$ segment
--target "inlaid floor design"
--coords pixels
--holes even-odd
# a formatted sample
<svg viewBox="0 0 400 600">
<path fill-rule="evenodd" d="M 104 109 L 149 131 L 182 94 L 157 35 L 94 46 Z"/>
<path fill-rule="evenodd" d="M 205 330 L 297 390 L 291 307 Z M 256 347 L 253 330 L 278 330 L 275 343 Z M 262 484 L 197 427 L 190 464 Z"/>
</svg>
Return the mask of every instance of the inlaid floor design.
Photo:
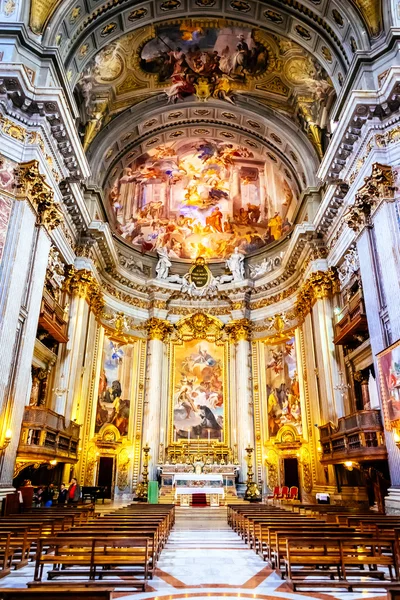
<svg viewBox="0 0 400 600">
<path fill-rule="evenodd" d="M 288 599 L 299 600 L 315 599 L 326 600 L 383 600 L 387 593 L 381 590 L 351 593 L 328 589 L 315 593 L 305 592 L 292 592 L 285 583 L 270 569 L 266 566 L 265 562 L 244 544 L 237 534 L 226 523 L 226 508 L 213 509 L 209 508 L 186 509 L 176 508 L 176 524 L 158 562 L 158 569 L 146 593 L 134 593 L 126 591 L 115 592 L 114 597 L 126 600 L 180 600 L 194 597 L 198 600 L 220 600 L 232 598 L 259 600 Z M 30 565 L 0 580 L 0 587 L 25 587 L 28 581 L 33 580 L 33 566 Z"/>
</svg>

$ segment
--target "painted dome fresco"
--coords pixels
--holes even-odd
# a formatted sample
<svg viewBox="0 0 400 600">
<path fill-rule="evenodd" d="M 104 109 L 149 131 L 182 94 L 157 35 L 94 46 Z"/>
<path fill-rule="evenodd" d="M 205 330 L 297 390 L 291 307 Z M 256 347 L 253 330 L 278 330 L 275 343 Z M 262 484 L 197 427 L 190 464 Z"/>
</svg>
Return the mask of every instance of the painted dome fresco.
<svg viewBox="0 0 400 600">
<path fill-rule="evenodd" d="M 332 80 L 320 62 L 299 43 L 237 20 L 221 19 L 177 19 L 145 25 L 112 41 L 87 60 L 76 79 L 75 94 L 80 101 L 83 144 L 91 161 L 102 161 L 100 172 L 106 215 L 115 234 L 141 252 L 155 254 L 162 247 L 170 258 L 187 260 L 202 256 L 209 260 L 224 261 L 236 248 L 247 256 L 290 234 L 298 213 L 303 191 L 313 181 L 304 174 L 322 158 L 326 144 L 326 131 L 329 111 L 335 96 Z M 293 146 L 294 132 L 302 131 L 303 148 Z M 299 24 L 296 31 L 300 40 L 308 33 Z M 267 122 L 275 125 L 267 140 L 265 132 Z"/>
<path fill-rule="evenodd" d="M 274 155 L 259 156 L 248 147 L 236 145 L 226 141 L 216 141 L 207 137 L 207 129 L 198 127 L 198 134 L 205 136 L 154 148 L 133 161 L 114 181 L 108 195 L 108 203 L 112 207 L 114 227 L 118 234 L 143 252 L 152 252 L 163 246 L 171 258 L 195 258 L 200 255 L 210 259 L 223 259 L 230 255 L 237 246 L 242 253 L 251 253 L 289 233 L 292 224 L 290 219 L 297 201 L 298 190 L 289 169 L 279 171 L 276 167 Z"/>
</svg>

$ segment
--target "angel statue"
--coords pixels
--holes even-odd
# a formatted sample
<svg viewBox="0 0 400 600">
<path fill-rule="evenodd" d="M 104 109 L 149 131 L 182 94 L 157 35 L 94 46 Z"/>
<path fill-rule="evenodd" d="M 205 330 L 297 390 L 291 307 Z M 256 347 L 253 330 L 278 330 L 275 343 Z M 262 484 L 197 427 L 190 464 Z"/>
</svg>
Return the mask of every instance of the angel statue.
<svg viewBox="0 0 400 600">
<path fill-rule="evenodd" d="M 245 276 L 244 261 L 244 254 L 240 253 L 238 248 L 236 247 L 233 254 L 230 256 L 226 262 L 227 267 L 229 268 L 233 276 L 233 281 L 239 281 L 244 280 Z"/>
<path fill-rule="evenodd" d="M 169 259 L 168 254 L 166 248 L 161 247 L 156 250 L 159 257 L 158 262 L 156 266 L 156 278 L 159 279 L 165 280 L 168 278 L 169 268 L 173 265 Z"/>
</svg>

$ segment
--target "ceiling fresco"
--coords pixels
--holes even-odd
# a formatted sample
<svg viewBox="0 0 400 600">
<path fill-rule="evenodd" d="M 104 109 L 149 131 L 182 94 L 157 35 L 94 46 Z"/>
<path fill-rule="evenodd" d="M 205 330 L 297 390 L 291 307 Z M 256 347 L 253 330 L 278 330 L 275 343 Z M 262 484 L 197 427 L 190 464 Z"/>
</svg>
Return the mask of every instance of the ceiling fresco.
<svg viewBox="0 0 400 600">
<path fill-rule="evenodd" d="M 157 74 L 158 82 L 167 82 L 172 84 L 166 90 L 169 102 L 175 103 L 187 96 L 196 95 L 199 100 L 205 100 L 212 97 L 234 104 L 234 90 L 236 86 L 245 89 L 249 79 L 263 76 L 267 71 L 269 62 L 267 49 L 257 38 L 257 33 L 254 29 L 228 26 L 224 27 L 204 27 L 193 21 L 182 21 L 179 25 L 157 26 L 154 38 L 145 44 L 140 51 L 140 66 L 145 72 Z"/>
<path fill-rule="evenodd" d="M 298 189 L 291 179 L 290 172 L 279 172 L 271 159 L 258 156 L 245 147 L 226 142 L 218 142 L 205 138 L 199 138 L 155 148 L 136 159 L 114 180 L 107 194 L 108 203 L 113 213 L 112 221 L 117 232 L 124 239 L 142 252 L 155 252 L 161 248 L 166 250 L 170 258 L 192 259 L 201 256 L 208 259 L 224 260 L 237 248 L 246 255 L 258 250 L 288 234 L 292 226 L 290 219 L 297 205 Z"/>
<path fill-rule="evenodd" d="M 82 120 L 85 127 L 84 146 L 86 150 L 100 129 L 111 121 L 113 117 L 129 106 L 161 92 L 164 96 L 164 104 L 180 104 L 187 98 L 194 98 L 201 102 L 218 100 L 234 106 L 241 97 L 250 97 L 267 104 L 296 122 L 310 138 L 319 156 L 323 156 L 322 130 L 325 126 L 328 112 L 335 96 L 333 85 L 325 70 L 313 56 L 299 45 L 287 39 L 256 29 L 243 26 L 240 22 L 223 19 L 180 19 L 157 26 L 146 26 L 134 33 L 127 34 L 103 48 L 81 73 L 77 86 L 83 108 Z"/>
</svg>

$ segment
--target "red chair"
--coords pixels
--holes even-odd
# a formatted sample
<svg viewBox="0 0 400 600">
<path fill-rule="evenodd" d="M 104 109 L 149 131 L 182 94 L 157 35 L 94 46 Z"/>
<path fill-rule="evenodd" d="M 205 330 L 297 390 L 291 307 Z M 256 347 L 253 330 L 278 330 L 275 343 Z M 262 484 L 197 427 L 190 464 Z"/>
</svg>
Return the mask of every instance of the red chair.
<svg viewBox="0 0 400 600">
<path fill-rule="evenodd" d="M 275 486 L 273 490 L 273 494 L 268 496 L 267 495 L 267 500 L 270 499 L 276 499 L 280 497 L 281 490 L 280 486 Z"/>
<path fill-rule="evenodd" d="M 289 487 L 287 486 L 282 486 L 281 492 L 279 496 L 277 497 L 280 499 L 287 499 L 288 497 L 289 491 Z"/>
<path fill-rule="evenodd" d="M 298 497 L 298 487 L 294 486 L 293 485 L 290 489 L 289 493 L 288 500 L 296 500 Z"/>
</svg>

